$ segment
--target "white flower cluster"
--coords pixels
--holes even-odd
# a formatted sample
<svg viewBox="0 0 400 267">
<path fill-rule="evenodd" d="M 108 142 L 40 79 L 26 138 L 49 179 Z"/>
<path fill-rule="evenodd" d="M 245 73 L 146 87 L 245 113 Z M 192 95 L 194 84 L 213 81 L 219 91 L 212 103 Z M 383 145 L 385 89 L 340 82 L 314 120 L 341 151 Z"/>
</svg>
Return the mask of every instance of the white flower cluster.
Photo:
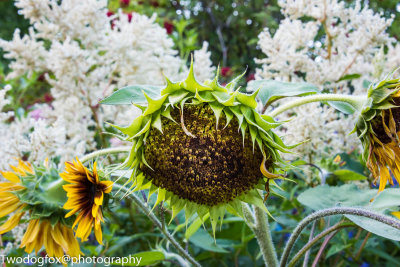
<svg viewBox="0 0 400 267">
<path fill-rule="evenodd" d="M 350 93 L 357 94 L 365 92 L 364 81 L 373 81 L 385 73 L 392 71 L 400 64 L 400 44 L 393 44 L 394 40 L 385 32 L 393 19 L 385 19 L 368 8 L 366 4 L 362 7 L 361 2 L 357 1 L 349 4 L 344 1 L 334 0 L 279 0 L 284 17 L 273 37 L 267 27 L 259 36 L 259 46 L 267 58 L 256 59 L 256 63 L 262 64 L 261 68 L 256 70 L 256 79 L 272 79 L 296 82 L 305 81 L 316 85 L 322 90 L 338 93 Z M 309 104 L 294 109 L 297 118 L 286 124 L 281 133 L 288 141 L 296 143 L 309 139 L 309 142 L 298 147 L 297 152 L 306 157 L 331 155 L 335 153 L 346 152 L 359 147 L 359 143 L 355 135 L 347 136 L 353 127 L 354 116 L 347 116 L 339 115 L 329 107 L 322 107 L 318 104 Z M 348 80 L 339 80 L 347 75 L 352 74 L 360 75 L 358 79 Z M 383 54 L 383 46 L 389 47 L 387 54 Z M 280 116 L 281 120 L 289 117 L 287 113 Z M 280 102 L 293 100 L 289 98 Z"/>
<path fill-rule="evenodd" d="M 102 106 L 98 105 L 99 100 L 109 95 L 117 88 L 132 84 L 163 84 L 165 80 L 163 74 L 175 80 L 186 75 L 188 69 L 182 59 L 178 57 L 173 42 L 164 29 L 155 22 L 155 17 L 148 17 L 134 13 L 129 16 L 121 11 L 111 16 L 107 16 L 107 0 L 67 0 L 63 1 L 49 0 L 38 1 L 32 0 L 17 0 L 15 4 L 32 25 L 27 35 L 20 36 L 20 30 L 16 30 L 11 41 L 0 40 L 0 46 L 5 52 L 5 57 L 12 60 L 9 66 L 11 70 L 6 79 L 18 78 L 22 75 L 35 73 L 42 74 L 51 87 L 51 94 L 54 100 L 51 104 L 42 104 L 36 105 L 29 118 L 16 119 L 11 123 L 4 123 L 6 114 L 1 115 L 0 133 L 2 137 L 0 145 L 7 150 L 0 150 L 0 168 L 4 168 L 9 164 L 12 157 L 20 157 L 25 153 L 29 153 L 29 161 L 40 162 L 46 157 L 59 156 L 61 162 L 77 157 L 94 148 L 103 145 L 95 141 L 95 134 L 104 131 L 104 121 L 112 121 L 116 123 L 129 123 L 139 112 L 134 108 Z M 210 55 L 207 50 L 206 42 L 202 49 L 195 52 L 195 61 L 199 79 L 211 79 L 216 68 L 211 66 Z M 0 98 L 6 93 L 0 93 Z"/>
</svg>

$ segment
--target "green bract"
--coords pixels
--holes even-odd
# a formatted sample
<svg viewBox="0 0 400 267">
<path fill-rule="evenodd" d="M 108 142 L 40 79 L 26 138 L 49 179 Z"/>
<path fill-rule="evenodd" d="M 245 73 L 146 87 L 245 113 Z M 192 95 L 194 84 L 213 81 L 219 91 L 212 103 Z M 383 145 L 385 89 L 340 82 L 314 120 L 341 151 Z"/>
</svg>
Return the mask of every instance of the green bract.
<svg viewBox="0 0 400 267">
<path fill-rule="evenodd" d="M 263 189 L 267 179 L 277 178 L 276 169 L 285 165 L 280 156 L 279 152 L 289 152 L 289 147 L 271 130 L 283 124 L 270 117 L 256 112 L 258 90 L 252 94 L 245 94 L 235 88 L 239 77 L 235 79 L 224 87 L 218 83 L 218 74 L 213 81 L 205 81 L 203 85 L 195 80 L 192 62 L 188 76 L 184 81 L 174 83 L 167 79 L 167 84 L 157 97 L 151 98 L 146 92 L 142 92 L 147 100 L 147 105 L 143 106 L 133 103 L 142 109 L 142 114 L 126 127 L 112 125 L 124 134 L 124 140 L 132 142 L 132 151 L 121 167 L 134 170 L 129 181 L 133 181 L 132 191 L 149 189 L 151 194 L 158 192 L 156 205 L 163 201 L 167 201 L 172 209 L 174 217 L 184 208 L 187 222 L 196 212 L 201 219 L 210 217 L 214 232 L 218 220 L 224 217 L 225 209 L 237 215 L 242 215 L 241 201 L 251 203 L 267 211 L 258 189 Z M 115 100 L 114 94 L 104 101 L 110 103 Z M 118 97 L 123 94 L 117 90 Z M 119 103 L 127 101 L 119 99 Z"/>
</svg>

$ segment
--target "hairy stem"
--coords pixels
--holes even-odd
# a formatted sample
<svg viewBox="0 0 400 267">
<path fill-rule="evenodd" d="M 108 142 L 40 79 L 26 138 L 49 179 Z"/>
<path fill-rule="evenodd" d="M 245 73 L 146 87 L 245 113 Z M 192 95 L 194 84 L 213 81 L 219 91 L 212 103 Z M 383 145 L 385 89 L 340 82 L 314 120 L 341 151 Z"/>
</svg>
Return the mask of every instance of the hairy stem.
<svg viewBox="0 0 400 267">
<path fill-rule="evenodd" d="M 83 163 L 84 163 L 92 159 L 103 155 L 120 153 L 123 152 L 128 152 L 133 148 L 126 146 L 122 147 L 119 147 L 103 149 L 95 151 L 84 156 L 79 160 Z"/>
<path fill-rule="evenodd" d="M 299 98 L 287 103 L 280 106 L 276 109 L 271 112 L 267 115 L 274 117 L 286 111 L 295 107 L 314 102 L 327 101 L 336 101 L 345 102 L 350 104 L 359 111 L 366 100 L 366 96 L 359 96 L 339 94 L 315 94 L 317 95 L 312 95 Z"/>
<path fill-rule="evenodd" d="M 307 267 L 308 265 L 309 258 L 310 254 L 310 250 L 307 250 L 305 254 L 303 263 L 303 267 Z M 312 225 L 311 232 L 310 230 L 309 242 L 314 238 L 315 226 L 316 228 L 317 221 L 314 221 Z"/>
<path fill-rule="evenodd" d="M 125 188 L 125 187 L 118 184 L 114 184 L 113 187 L 123 192 L 126 197 L 130 198 L 134 203 L 142 209 L 142 210 L 148 217 L 160 230 L 168 240 L 176 249 L 183 258 L 184 258 L 193 265 L 196 266 L 201 266 L 179 243 L 168 231 L 159 220 L 148 207 L 147 203 L 145 203 L 138 197 L 134 194 L 133 193 L 129 193 L 129 189 Z"/>
<path fill-rule="evenodd" d="M 281 259 L 280 266 L 286 266 L 290 253 L 297 239 L 300 235 L 303 229 L 310 223 L 316 220 L 327 216 L 336 215 L 354 215 L 369 218 L 380 222 L 390 226 L 396 229 L 400 230 L 400 221 L 394 219 L 394 218 L 361 208 L 341 207 L 335 207 L 317 211 L 309 215 L 300 222 L 294 230 L 293 233 L 287 243 L 282 255 Z"/>
<path fill-rule="evenodd" d="M 275 248 L 272 239 L 271 232 L 269 226 L 268 219 L 265 213 L 262 209 L 258 207 L 254 207 L 255 226 L 253 229 L 262 253 L 264 261 L 268 267 L 277 267 L 279 263 Z"/>
<path fill-rule="evenodd" d="M 329 234 L 343 228 L 355 226 L 354 225 L 353 223 L 347 223 L 349 222 L 345 223 L 339 223 L 325 230 L 319 234 L 314 238 L 313 238 L 301 249 L 298 252 L 289 263 L 288 266 L 294 266 L 298 260 L 300 260 L 303 255 L 310 250 L 313 245 L 314 245 L 323 238 Z"/>
</svg>

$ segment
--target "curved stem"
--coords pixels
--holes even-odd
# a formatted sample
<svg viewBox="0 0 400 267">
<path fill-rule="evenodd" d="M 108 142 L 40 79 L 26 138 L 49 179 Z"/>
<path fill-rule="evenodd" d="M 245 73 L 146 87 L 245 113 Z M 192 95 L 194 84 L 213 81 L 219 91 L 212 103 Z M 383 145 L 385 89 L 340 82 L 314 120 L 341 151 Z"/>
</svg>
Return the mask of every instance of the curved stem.
<svg viewBox="0 0 400 267">
<path fill-rule="evenodd" d="M 269 226 L 268 219 L 265 213 L 262 209 L 258 207 L 254 207 L 255 226 L 253 229 L 254 232 L 262 253 L 264 261 L 268 267 L 277 267 L 279 263 L 274 244 L 273 243 L 271 234 Z"/>
<path fill-rule="evenodd" d="M 119 147 L 103 149 L 95 151 L 84 156 L 79 160 L 83 163 L 84 163 L 92 159 L 102 155 L 113 154 L 123 152 L 128 152 L 133 148 L 131 147 L 125 146 L 123 147 Z"/>
<path fill-rule="evenodd" d="M 315 220 L 328 216 L 335 215 L 353 215 L 365 217 L 375 220 L 400 230 L 400 221 L 396 220 L 391 217 L 373 212 L 365 209 L 360 208 L 340 207 L 335 207 L 317 211 L 309 215 L 305 218 L 298 224 L 290 238 L 287 243 L 281 258 L 280 266 L 282 267 L 286 265 L 288 258 L 293 247 L 297 239 L 303 230 L 307 225 Z"/>
<path fill-rule="evenodd" d="M 292 108 L 303 105 L 308 103 L 324 101 L 336 101 L 345 102 L 351 105 L 358 110 L 362 107 L 366 99 L 366 96 L 359 96 L 340 94 L 315 94 L 317 95 L 312 95 L 299 98 L 287 103 L 280 106 L 269 114 L 272 118 Z"/>
<path fill-rule="evenodd" d="M 122 186 L 118 184 L 114 184 L 113 187 L 121 191 L 125 194 L 139 206 L 142 210 L 159 229 L 177 250 L 182 257 L 195 266 L 199 267 L 200 265 L 175 239 L 168 231 L 148 207 L 147 203 L 145 203 L 138 197 L 134 194 L 133 193 L 129 193 L 129 190 L 123 186 Z"/>
<path fill-rule="evenodd" d="M 348 223 L 339 223 L 325 230 L 312 239 L 299 251 L 298 252 L 289 263 L 288 266 L 294 266 L 298 260 L 300 260 L 303 255 L 311 249 L 311 247 L 317 243 L 320 240 L 329 234 L 335 231 L 339 230 L 343 228 L 355 226 L 354 223 L 350 223 L 346 222 Z"/>
</svg>

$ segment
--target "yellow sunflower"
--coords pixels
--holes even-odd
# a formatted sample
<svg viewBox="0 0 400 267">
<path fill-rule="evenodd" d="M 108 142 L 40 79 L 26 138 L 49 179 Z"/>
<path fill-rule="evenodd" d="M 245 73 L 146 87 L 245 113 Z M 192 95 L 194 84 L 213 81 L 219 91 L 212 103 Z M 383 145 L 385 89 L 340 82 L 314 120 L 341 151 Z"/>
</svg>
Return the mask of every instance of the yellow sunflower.
<svg viewBox="0 0 400 267">
<path fill-rule="evenodd" d="M 79 256 L 81 253 L 78 241 L 74 236 L 71 228 L 66 225 L 63 221 L 57 220 L 57 216 L 44 217 L 37 220 L 40 215 L 40 204 L 34 205 L 30 203 L 39 203 L 38 199 L 31 199 L 26 195 L 32 195 L 34 198 L 41 193 L 26 194 L 30 191 L 36 190 L 23 185 L 39 177 L 44 180 L 43 170 L 36 173 L 31 164 L 23 161 L 19 160 L 18 166 L 10 166 L 14 172 L 0 172 L 4 178 L 9 181 L 0 183 L 0 218 L 9 214 L 15 212 L 4 224 L 0 226 L 0 234 L 4 234 L 18 225 L 24 214 L 28 211 L 30 216 L 36 218 L 31 220 L 22 239 L 20 247 L 25 249 L 26 253 L 31 253 L 34 249 L 37 254 L 44 245 L 46 252 L 50 257 L 55 256 L 60 258 L 66 253 L 71 256 Z M 47 171 L 47 160 L 45 166 Z M 50 222 L 55 221 L 55 224 Z"/>
<path fill-rule="evenodd" d="M 13 212 L 16 213 L 8 219 L 4 224 L 0 226 L 0 234 L 6 233 L 18 225 L 20 220 L 24 214 L 24 208 L 27 204 L 21 202 L 19 198 L 14 194 L 16 191 L 26 189 L 21 183 L 19 175 L 23 177 L 34 173 L 32 166 L 28 163 L 19 160 L 18 166 L 10 166 L 15 172 L 1 172 L 3 177 L 9 181 L 5 182 L 0 182 L 0 218 L 4 217 Z"/>
<path fill-rule="evenodd" d="M 76 257 L 82 254 L 80 250 L 79 244 L 77 240 L 74 236 L 71 228 L 59 222 L 56 225 L 52 226 L 49 219 L 42 220 L 38 219 L 35 219 L 30 221 L 27 229 L 22 239 L 21 244 L 21 248 L 25 247 L 25 252 L 30 253 L 35 250 L 37 254 L 41 247 L 44 246 L 49 257 L 54 257 L 61 258 L 64 256 L 64 252 L 72 257 Z"/>
<path fill-rule="evenodd" d="M 374 185 L 379 181 L 379 193 L 385 189 L 387 182 L 393 185 L 393 178 L 400 182 L 400 113 L 400 79 L 393 79 L 389 77 L 370 87 L 368 93 L 369 100 L 361 112 L 355 129 L 364 147 L 364 158 L 369 169 L 374 177 Z"/>
<path fill-rule="evenodd" d="M 111 192 L 113 183 L 110 181 L 100 181 L 97 169 L 97 162 L 94 163 L 92 171 L 88 170 L 77 158 L 76 161 L 66 163 L 66 168 L 65 172 L 59 175 L 69 184 L 62 186 L 67 193 L 68 201 L 64 204 L 64 209 L 70 210 L 65 217 L 69 217 L 78 212 L 78 214 L 72 227 L 73 229 L 77 224 L 76 236 L 81 238 L 82 242 L 86 240 L 94 227 L 95 236 L 98 242 L 102 245 L 102 237 L 101 222 L 104 222 L 101 207 L 103 203 L 104 195 Z"/>
</svg>

